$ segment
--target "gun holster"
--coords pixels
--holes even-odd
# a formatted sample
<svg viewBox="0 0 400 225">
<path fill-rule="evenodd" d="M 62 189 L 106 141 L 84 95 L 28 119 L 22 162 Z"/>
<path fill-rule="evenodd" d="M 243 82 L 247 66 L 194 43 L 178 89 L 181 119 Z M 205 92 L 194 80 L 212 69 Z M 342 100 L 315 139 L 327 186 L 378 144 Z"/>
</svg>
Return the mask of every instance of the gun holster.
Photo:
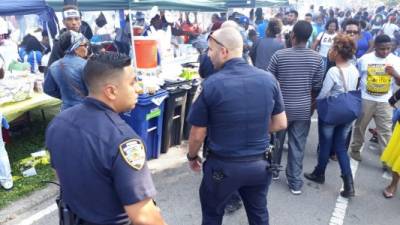
<svg viewBox="0 0 400 225">
<path fill-rule="evenodd" d="M 282 167 L 281 165 L 275 163 L 273 156 L 274 155 L 275 147 L 274 143 L 276 138 L 275 135 L 271 135 L 271 142 L 267 148 L 265 152 L 265 156 L 267 161 L 269 162 L 269 166 L 267 166 L 267 169 L 269 172 L 276 173 L 280 171 Z"/>
<path fill-rule="evenodd" d="M 56 203 L 58 207 L 59 219 L 59 225 L 81 225 L 79 217 L 71 211 L 65 203 L 62 198 L 61 193 L 57 196 L 56 201 Z"/>
</svg>

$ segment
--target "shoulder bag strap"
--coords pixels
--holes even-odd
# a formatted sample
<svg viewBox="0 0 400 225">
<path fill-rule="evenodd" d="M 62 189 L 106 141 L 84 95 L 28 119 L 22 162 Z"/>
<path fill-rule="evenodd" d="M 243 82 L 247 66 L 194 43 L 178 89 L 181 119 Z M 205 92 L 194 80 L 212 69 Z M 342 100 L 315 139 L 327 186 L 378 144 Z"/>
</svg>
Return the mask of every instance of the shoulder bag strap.
<svg viewBox="0 0 400 225">
<path fill-rule="evenodd" d="M 338 70 L 339 68 L 339 72 L 340 74 L 342 79 L 343 85 L 344 88 L 346 93 L 348 92 L 348 90 L 346 80 L 344 76 L 344 75 L 343 71 L 341 67 L 337 66 Z"/>
<path fill-rule="evenodd" d="M 325 34 L 325 31 L 324 31 L 320 39 L 319 40 L 317 47 L 320 47 L 322 40 Z"/>
</svg>

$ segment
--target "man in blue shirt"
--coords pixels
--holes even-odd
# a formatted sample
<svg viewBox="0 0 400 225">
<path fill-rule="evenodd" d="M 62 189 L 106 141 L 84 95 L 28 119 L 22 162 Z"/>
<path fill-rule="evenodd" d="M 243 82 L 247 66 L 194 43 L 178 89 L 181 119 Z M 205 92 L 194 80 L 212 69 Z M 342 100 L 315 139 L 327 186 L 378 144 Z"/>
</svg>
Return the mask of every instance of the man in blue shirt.
<svg viewBox="0 0 400 225">
<path fill-rule="evenodd" d="M 204 176 L 200 189 L 200 198 L 202 209 L 202 224 L 221 224 L 226 204 L 234 193 L 238 192 L 243 200 L 248 216 L 249 224 L 260 225 L 268 225 L 267 196 L 268 187 L 271 181 L 270 165 L 265 153 L 269 145 L 269 132 L 274 132 L 286 128 L 286 117 L 282 97 L 278 83 L 272 74 L 248 65 L 242 58 L 243 41 L 239 32 L 234 28 L 228 27 L 218 30 L 209 36 L 209 56 L 217 72 L 208 78 L 203 85 L 203 90 L 191 108 L 188 120 L 192 125 L 189 141 L 189 152 L 187 156 L 192 170 L 200 172 L 202 164 L 198 153 L 207 133 L 208 136 L 206 145 L 207 151 L 207 159 L 203 169 Z"/>
<path fill-rule="evenodd" d="M 46 145 L 50 152 L 52 166 L 55 170 L 60 182 L 62 200 L 70 210 L 73 217 L 82 225 L 102 224 L 113 225 L 165 225 L 159 210 L 155 205 L 153 201 L 156 191 L 146 161 L 146 150 L 142 141 L 129 125 L 120 118 L 119 113 L 128 111 L 135 107 L 137 99 L 136 78 L 130 65 L 130 58 L 125 55 L 114 53 L 101 53 L 90 58 L 86 66 L 84 79 L 89 89 L 89 95 L 83 102 L 60 113 L 51 123 L 46 132 Z"/>
</svg>

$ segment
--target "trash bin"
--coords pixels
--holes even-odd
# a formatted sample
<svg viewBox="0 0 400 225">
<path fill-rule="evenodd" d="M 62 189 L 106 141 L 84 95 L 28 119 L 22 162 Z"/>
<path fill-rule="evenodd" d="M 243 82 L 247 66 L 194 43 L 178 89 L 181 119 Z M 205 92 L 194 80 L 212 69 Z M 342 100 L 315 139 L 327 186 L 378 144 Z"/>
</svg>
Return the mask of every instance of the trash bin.
<svg viewBox="0 0 400 225">
<path fill-rule="evenodd" d="M 191 81 L 185 81 L 165 81 L 165 83 L 162 87 L 163 89 L 168 91 L 169 96 L 165 103 L 163 129 L 162 142 L 161 153 L 166 153 L 171 146 L 180 145 L 182 140 L 184 120 L 185 118 L 185 112 L 187 93 L 188 90 L 191 89 Z"/>
<path fill-rule="evenodd" d="M 196 93 L 199 85 L 200 85 L 201 81 L 199 79 L 196 79 L 192 80 L 192 86 L 190 90 L 188 90 L 187 95 L 186 105 L 185 110 L 185 115 L 183 133 L 183 138 L 184 140 L 188 140 L 189 138 L 191 126 L 187 121 L 187 119 L 186 119 L 188 115 Z"/>
<path fill-rule="evenodd" d="M 168 96 L 168 92 L 164 90 L 159 90 L 156 94 L 152 95 L 144 94 L 139 96 L 138 101 L 135 107 L 132 111 L 121 114 L 122 119 L 124 119 L 134 130 L 143 140 L 146 147 L 146 153 L 147 159 L 158 158 L 160 153 L 161 147 L 163 121 L 165 100 Z"/>
</svg>

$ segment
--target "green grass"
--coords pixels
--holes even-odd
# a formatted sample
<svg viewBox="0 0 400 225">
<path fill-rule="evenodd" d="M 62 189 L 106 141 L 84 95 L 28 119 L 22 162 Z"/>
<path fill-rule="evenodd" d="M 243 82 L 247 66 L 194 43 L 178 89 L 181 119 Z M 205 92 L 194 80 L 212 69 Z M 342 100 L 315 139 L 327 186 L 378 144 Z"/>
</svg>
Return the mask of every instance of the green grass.
<svg viewBox="0 0 400 225">
<path fill-rule="evenodd" d="M 14 182 L 14 188 L 8 192 L 1 188 L 0 191 L 0 209 L 21 198 L 35 191 L 45 187 L 49 184 L 43 181 L 53 181 L 55 177 L 54 173 L 49 164 L 48 159 L 42 160 L 35 160 L 35 168 L 37 172 L 37 176 L 27 177 L 23 177 L 21 171 L 20 171 L 24 163 L 30 159 L 32 159 L 30 154 L 38 151 L 44 149 L 44 136 L 46 127 L 49 122 L 58 112 L 58 107 L 45 109 L 46 115 L 46 121 L 43 120 L 39 111 L 35 111 L 31 112 L 31 123 L 26 123 L 21 131 L 12 134 L 12 143 L 6 145 L 6 147 L 9 157 L 12 169 L 12 173 Z"/>
</svg>

